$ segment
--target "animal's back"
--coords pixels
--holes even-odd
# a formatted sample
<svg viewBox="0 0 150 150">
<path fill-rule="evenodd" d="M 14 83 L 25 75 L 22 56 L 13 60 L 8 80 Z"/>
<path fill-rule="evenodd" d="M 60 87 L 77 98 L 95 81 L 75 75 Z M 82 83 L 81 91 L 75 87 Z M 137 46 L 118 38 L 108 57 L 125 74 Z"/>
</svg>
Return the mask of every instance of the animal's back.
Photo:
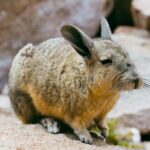
<svg viewBox="0 0 150 150">
<path fill-rule="evenodd" d="M 75 60 L 79 63 L 84 61 L 82 59 L 64 39 L 60 38 L 56 38 L 44 42 L 38 45 L 34 46 L 31 43 L 22 48 L 16 56 L 13 62 L 10 72 L 9 84 L 10 90 L 10 94 L 13 103 L 20 103 L 12 99 L 16 99 L 11 95 L 15 95 L 20 93 L 24 93 L 31 97 L 30 101 L 39 113 L 43 115 L 49 116 L 54 116 L 60 119 L 64 119 L 68 106 L 70 102 L 60 97 L 65 97 L 65 93 L 70 92 L 65 88 L 65 84 L 70 84 L 70 88 L 74 84 L 70 82 L 74 81 L 73 80 L 71 74 L 67 76 L 67 72 L 73 71 L 72 70 L 73 63 L 77 63 L 73 60 Z M 68 82 L 63 83 L 68 77 Z M 63 71 L 66 71 L 64 77 L 63 75 Z"/>
<path fill-rule="evenodd" d="M 59 72 L 64 61 L 66 61 L 66 57 L 71 53 L 75 53 L 72 49 L 72 47 L 62 38 L 56 38 L 54 39 L 48 40 L 38 45 L 33 46 L 32 44 L 28 44 L 21 49 L 18 53 L 14 59 L 10 72 L 10 76 L 9 81 L 10 87 L 12 88 L 17 85 L 18 88 L 22 88 L 22 86 L 26 86 L 32 82 L 33 82 L 33 77 L 39 79 L 40 82 L 43 75 L 44 73 L 44 78 L 48 78 L 54 80 L 55 80 L 58 75 Z M 38 81 L 36 81 L 36 84 L 38 84 Z"/>
</svg>

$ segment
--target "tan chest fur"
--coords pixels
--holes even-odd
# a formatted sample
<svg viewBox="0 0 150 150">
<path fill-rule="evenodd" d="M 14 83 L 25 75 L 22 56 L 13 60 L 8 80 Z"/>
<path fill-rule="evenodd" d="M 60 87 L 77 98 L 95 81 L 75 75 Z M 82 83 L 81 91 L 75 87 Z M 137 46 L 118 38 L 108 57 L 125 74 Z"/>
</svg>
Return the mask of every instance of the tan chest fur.
<svg viewBox="0 0 150 150">
<path fill-rule="evenodd" d="M 89 105 L 87 106 L 88 108 L 79 116 L 75 118 L 75 123 L 77 123 L 75 124 L 80 123 L 78 124 L 86 127 L 89 126 L 92 122 L 94 120 L 97 118 L 101 118 L 104 119 L 114 106 L 118 100 L 119 98 L 119 93 L 109 93 L 109 95 L 106 91 L 106 93 L 102 93 L 104 94 L 100 96 L 96 96 L 90 95 L 90 97 L 88 101 Z"/>
</svg>

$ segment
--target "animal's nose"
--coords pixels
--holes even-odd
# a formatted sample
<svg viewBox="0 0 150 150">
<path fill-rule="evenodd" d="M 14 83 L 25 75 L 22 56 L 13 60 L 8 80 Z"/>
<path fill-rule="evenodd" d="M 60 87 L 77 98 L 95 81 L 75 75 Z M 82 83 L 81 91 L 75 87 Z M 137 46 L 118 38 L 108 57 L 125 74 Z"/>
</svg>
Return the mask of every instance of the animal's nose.
<svg viewBox="0 0 150 150">
<path fill-rule="evenodd" d="M 134 78 L 132 82 L 134 83 L 134 87 L 136 90 L 139 86 L 139 83 L 140 79 L 139 78 L 135 78 L 135 80 Z"/>
</svg>

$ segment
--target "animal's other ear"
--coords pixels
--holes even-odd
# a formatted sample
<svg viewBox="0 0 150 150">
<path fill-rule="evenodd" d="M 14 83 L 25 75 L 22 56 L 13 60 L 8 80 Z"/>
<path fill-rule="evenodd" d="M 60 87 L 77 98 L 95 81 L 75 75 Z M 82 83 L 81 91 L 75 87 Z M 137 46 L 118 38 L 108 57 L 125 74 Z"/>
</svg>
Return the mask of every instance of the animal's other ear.
<svg viewBox="0 0 150 150">
<path fill-rule="evenodd" d="M 101 38 L 104 39 L 112 40 L 112 35 L 110 27 L 107 20 L 103 17 L 101 17 Z"/>
<path fill-rule="evenodd" d="M 74 26 L 68 25 L 64 25 L 61 29 L 62 36 L 67 40 L 80 55 L 85 58 L 91 58 L 92 52 L 93 43 L 92 39 L 89 38 L 91 37 L 89 37 L 82 31 L 78 28 Z"/>
</svg>

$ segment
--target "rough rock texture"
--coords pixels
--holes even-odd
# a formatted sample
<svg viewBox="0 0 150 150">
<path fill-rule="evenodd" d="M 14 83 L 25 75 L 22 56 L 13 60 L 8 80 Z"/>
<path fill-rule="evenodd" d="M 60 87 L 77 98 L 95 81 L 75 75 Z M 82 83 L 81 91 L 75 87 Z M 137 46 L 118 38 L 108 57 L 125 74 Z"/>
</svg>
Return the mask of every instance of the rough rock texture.
<svg viewBox="0 0 150 150">
<path fill-rule="evenodd" d="M 150 142 L 146 142 L 144 143 L 145 147 L 145 150 L 150 150 Z"/>
<path fill-rule="evenodd" d="M 54 150 L 80 150 L 78 149 L 85 150 L 128 150 L 117 146 L 113 146 L 102 143 L 101 141 L 97 139 L 94 140 L 94 144 L 92 145 L 84 144 L 79 141 L 73 134 L 56 134 L 58 135 L 51 134 L 46 132 L 40 124 L 34 125 L 25 125 L 21 124 L 17 118 L 15 116 L 10 108 L 10 103 L 8 97 L 4 96 L 0 96 L 0 145 L 0 149 L 3 150 Z"/>
<path fill-rule="evenodd" d="M 11 58 L 10 55 L 6 55 L 0 54 L 0 93 L 1 93 L 8 79 L 9 68 L 10 68 L 12 60 L 12 56 Z"/>
<path fill-rule="evenodd" d="M 135 25 L 138 27 L 139 27 L 143 28 L 148 29 L 150 30 L 150 1 L 148 0 L 133 0 L 132 3 L 132 12 L 134 20 Z"/>
<path fill-rule="evenodd" d="M 64 0 L 63 2 L 60 0 L 19 0 L 13 0 L 9 1 L 5 0 L 1 0 L 0 3 L 0 59 L 2 58 L 6 60 L 0 61 L 0 93 L 2 88 L 6 82 L 8 73 L 8 69 L 11 63 L 11 58 L 16 54 L 19 49 L 27 43 L 31 42 L 32 43 L 38 43 L 53 37 L 60 35 L 60 28 L 63 24 L 67 24 L 67 23 L 76 25 L 82 29 L 91 36 L 95 36 L 100 27 L 100 22 L 99 20 L 101 12 L 101 9 L 103 6 L 104 14 L 109 14 L 111 7 L 111 0 L 74 0 L 76 1 L 68 0 Z M 6 61 L 6 64 L 2 63 Z M 4 55 L 8 57 L 4 57 Z"/>
<path fill-rule="evenodd" d="M 122 116 L 121 118 L 121 122 L 122 122 L 124 126 L 133 127 L 135 127 L 140 130 L 141 134 L 146 135 L 144 134 L 149 134 L 150 136 L 150 108 L 148 109 L 146 109 L 142 111 L 140 111 L 134 114 L 127 114 Z"/>
<path fill-rule="evenodd" d="M 150 32 L 144 29 L 136 28 L 138 27 L 124 26 L 119 26 L 119 27 L 115 29 L 114 33 L 117 34 L 122 34 L 123 33 L 124 34 L 138 36 L 139 37 L 150 38 Z"/>
<path fill-rule="evenodd" d="M 100 9 L 102 0 L 92 0 L 94 1 L 86 0 L 75 0 L 77 1 L 66 0 L 62 2 L 61 0 L 32 0 L 34 1 L 26 0 L 21 1 L 17 0 L 8 1 L 2 0 L 0 2 L 0 23 L 1 21 L 0 28 L 0 43 L 3 43 L 0 47 L 0 51 L 5 51 L 6 49 L 13 50 L 17 50 L 21 47 L 26 43 L 31 42 L 36 43 L 50 38 L 56 36 L 60 35 L 60 27 L 64 24 L 68 23 L 76 25 L 81 28 L 91 36 L 94 36 L 99 28 L 99 19 L 101 11 Z"/>
</svg>

